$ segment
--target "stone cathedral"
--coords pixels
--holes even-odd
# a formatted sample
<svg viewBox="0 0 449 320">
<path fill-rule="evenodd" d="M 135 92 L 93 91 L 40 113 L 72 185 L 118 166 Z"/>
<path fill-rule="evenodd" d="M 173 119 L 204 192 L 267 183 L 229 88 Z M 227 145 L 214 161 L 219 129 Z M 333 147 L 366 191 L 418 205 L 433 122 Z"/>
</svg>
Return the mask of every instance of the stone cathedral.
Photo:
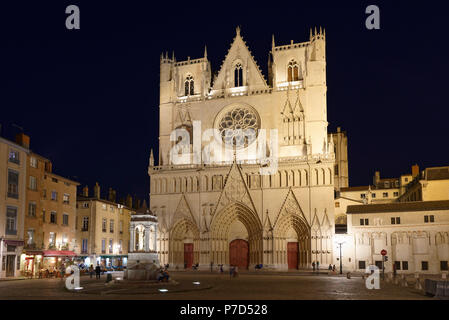
<svg viewBox="0 0 449 320">
<path fill-rule="evenodd" d="M 157 249 L 160 263 L 182 268 L 198 263 L 201 268 L 209 268 L 210 264 L 234 265 L 244 269 L 263 263 L 263 268 L 280 270 L 310 268 L 313 260 L 325 265 L 333 263 L 334 209 L 334 170 L 335 156 L 332 138 L 328 140 L 325 32 L 321 30 L 310 31 L 309 41 L 277 45 L 273 36 L 266 79 L 237 27 L 235 36 L 218 72 L 213 75 L 205 48 L 203 57 L 178 62 L 174 55 L 162 54 L 160 60 L 159 153 L 156 157 L 151 153 L 148 173 L 150 177 L 150 209 L 158 218 Z M 229 129 L 251 129 L 255 139 L 243 138 L 243 144 L 223 152 L 220 148 L 228 137 Z M 257 144 L 265 148 L 263 152 L 269 161 L 258 161 L 253 147 Z M 177 147 L 180 139 L 188 142 L 182 148 L 182 156 L 178 156 L 181 150 Z M 268 166 L 275 168 L 269 172 L 260 170 Z M 231 145 L 239 139 L 238 135 L 231 138 Z M 188 133 L 180 138 L 175 132 Z M 216 134 L 210 134 L 212 128 Z"/>
</svg>

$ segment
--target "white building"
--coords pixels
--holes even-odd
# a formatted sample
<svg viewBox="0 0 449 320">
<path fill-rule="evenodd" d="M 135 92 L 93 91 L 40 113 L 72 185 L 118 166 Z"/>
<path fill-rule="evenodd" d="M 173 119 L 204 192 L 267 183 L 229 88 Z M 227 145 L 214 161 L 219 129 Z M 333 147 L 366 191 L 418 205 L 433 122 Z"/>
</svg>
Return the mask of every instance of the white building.
<svg viewBox="0 0 449 320">
<path fill-rule="evenodd" d="M 150 157 L 149 174 L 151 178 L 151 209 L 158 217 L 158 249 L 160 262 L 175 267 L 199 263 L 201 268 L 209 268 L 210 264 L 238 265 L 242 269 L 262 263 L 267 268 L 282 270 L 311 267 L 311 261 L 319 261 L 322 266 L 333 262 L 334 208 L 334 169 L 335 159 L 333 139 L 328 140 L 325 34 L 322 30 L 311 32 L 308 41 L 277 46 L 273 37 L 266 80 L 237 28 L 235 37 L 216 77 L 212 78 L 212 73 L 206 49 L 202 58 L 179 61 L 163 53 L 160 63 L 160 126 L 158 164 Z M 252 129 L 246 137 L 228 129 Z M 227 149 L 222 146 L 225 141 L 230 142 Z M 277 142 L 275 133 L 272 129 L 278 129 Z M 272 174 L 264 174 L 273 167 Z M 214 134 L 207 129 L 218 129 Z"/>
<path fill-rule="evenodd" d="M 346 251 L 343 259 L 346 269 L 362 271 L 369 265 L 376 265 L 381 267 L 382 263 L 381 251 L 386 249 L 388 260 L 385 265 L 385 271 L 392 272 L 395 264 L 397 273 L 421 273 L 436 274 L 448 271 L 449 251 L 449 201 L 444 201 L 429 201 L 419 202 L 375 204 L 348 206 L 347 210 L 348 218 L 348 235 L 342 236 L 346 241 L 343 246 Z"/>
</svg>

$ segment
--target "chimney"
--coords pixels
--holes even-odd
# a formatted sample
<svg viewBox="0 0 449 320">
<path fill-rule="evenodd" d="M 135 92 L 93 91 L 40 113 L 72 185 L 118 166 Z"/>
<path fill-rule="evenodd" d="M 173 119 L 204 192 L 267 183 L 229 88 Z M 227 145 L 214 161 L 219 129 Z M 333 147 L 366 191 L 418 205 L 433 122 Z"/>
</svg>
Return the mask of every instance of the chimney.
<svg viewBox="0 0 449 320">
<path fill-rule="evenodd" d="M 412 177 L 414 178 L 419 175 L 419 166 L 416 164 L 412 166 Z"/>
<path fill-rule="evenodd" d="M 116 192 L 117 191 L 113 190 L 110 186 L 108 196 L 108 200 L 111 202 L 116 202 Z"/>
<path fill-rule="evenodd" d="M 89 195 L 88 190 L 88 186 L 86 185 L 82 190 L 82 194 L 84 197 L 88 197 Z"/>
<path fill-rule="evenodd" d="M 18 144 L 27 149 L 29 149 L 30 145 L 30 137 L 27 135 L 23 133 L 20 133 L 16 135 L 15 139 L 17 144 Z"/>
<path fill-rule="evenodd" d="M 373 179 L 373 183 L 375 187 L 376 185 L 376 188 L 380 180 L 380 171 L 376 171 L 374 176 Z"/>
<path fill-rule="evenodd" d="M 128 194 L 126 198 L 126 205 L 128 208 L 132 208 L 133 199 L 132 199 L 131 195 Z"/>
<path fill-rule="evenodd" d="M 97 181 L 94 187 L 94 197 L 98 199 L 101 199 L 100 194 L 100 187 Z"/>
</svg>

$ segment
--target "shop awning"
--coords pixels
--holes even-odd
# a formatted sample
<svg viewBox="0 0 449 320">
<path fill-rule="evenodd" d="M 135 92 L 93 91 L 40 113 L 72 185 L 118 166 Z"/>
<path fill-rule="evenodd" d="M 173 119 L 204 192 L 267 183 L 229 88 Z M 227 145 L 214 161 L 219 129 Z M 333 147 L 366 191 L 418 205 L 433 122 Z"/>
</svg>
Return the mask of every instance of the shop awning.
<svg viewBox="0 0 449 320">
<path fill-rule="evenodd" d="M 43 252 L 45 257 L 68 257 L 66 256 L 73 257 L 77 255 L 72 251 L 66 250 L 44 250 Z"/>
<path fill-rule="evenodd" d="M 44 254 L 43 251 L 39 250 L 29 250 L 25 249 L 24 251 L 23 249 L 23 253 L 25 253 L 27 255 L 42 255 Z"/>
<path fill-rule="evenodd" d="M 18 240 L 14 240 L 4 239 L 4 241 L 7 245 L 16 246 L 24 246 L 24 241 Z"/>
</svg>

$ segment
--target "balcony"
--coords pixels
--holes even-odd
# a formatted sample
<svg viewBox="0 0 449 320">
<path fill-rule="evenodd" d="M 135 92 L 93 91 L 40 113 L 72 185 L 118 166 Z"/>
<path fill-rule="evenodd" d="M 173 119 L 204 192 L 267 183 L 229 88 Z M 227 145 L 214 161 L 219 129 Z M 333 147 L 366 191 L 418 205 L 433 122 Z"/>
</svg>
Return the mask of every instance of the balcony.
<svg viewBox="0 0 449 320">
<path fill-rule="evenodd" d="M 8 197 L 11 198 L 17 199 L 19 198 L 19 194 L 18 193 L 8 192 Z"/>
<path fill-rule="evenodd" d="M 17 230 L 6 229 L 5 232 L 6 235 L 17 235 Z"/>
</svg>

